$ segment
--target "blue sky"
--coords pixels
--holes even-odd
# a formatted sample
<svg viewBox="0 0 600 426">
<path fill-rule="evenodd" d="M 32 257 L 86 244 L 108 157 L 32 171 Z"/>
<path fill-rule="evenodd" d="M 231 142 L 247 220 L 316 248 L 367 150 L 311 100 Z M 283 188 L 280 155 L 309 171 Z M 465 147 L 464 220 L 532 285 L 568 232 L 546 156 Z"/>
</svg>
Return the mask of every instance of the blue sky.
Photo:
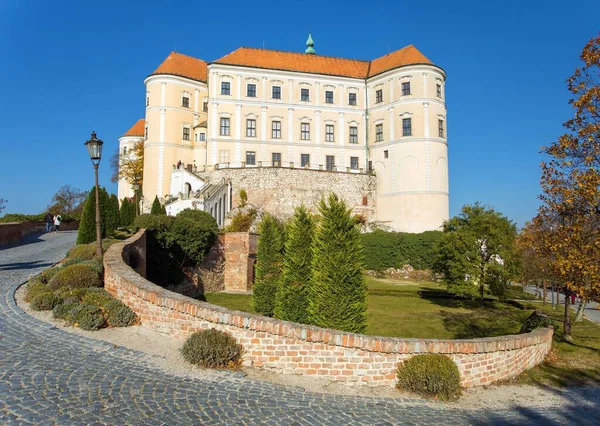
<svg viewBox="0 0 600 426">
<path fill-rule="evenodd" d="M 212 6 L 196 1 L 56 1 L 0 0 L 0 158 L 0 198 L 9 199 L 5 212 L 37 213 L 45 209 L 55 191 L 67 183 L 84 190 L 93 186 L 93 170 L 84 144 L 93 129 L 105 143 L 105 155 L 100 167 L 100 182 L 111 192 L 116 192 L 116 185 L 110 183 L 109 158 L 117 146 L 119 137 L 144 113 L 144 80 L 172 50 L 211 61 L 243 45 L 301 52 L 310 26 L 318 54 L 370 60 L 411 43 L 448 73 L 447 88 L 450 188 L 450 214 L 456 215 L 463 204 L 478 201 L 489 204 L 521 225 L 534 215 L 538 204 L 540 147 L 556 139 L 563 131 L 562 125 L 571 115 L 565 81 L 579 64 L 579 55 L 585 43 L 599 31 L 600 1 L 582 0 L 571 3 L 552 1 L 378 1 L 303 1 L 213 2 Z"/>
</svg>

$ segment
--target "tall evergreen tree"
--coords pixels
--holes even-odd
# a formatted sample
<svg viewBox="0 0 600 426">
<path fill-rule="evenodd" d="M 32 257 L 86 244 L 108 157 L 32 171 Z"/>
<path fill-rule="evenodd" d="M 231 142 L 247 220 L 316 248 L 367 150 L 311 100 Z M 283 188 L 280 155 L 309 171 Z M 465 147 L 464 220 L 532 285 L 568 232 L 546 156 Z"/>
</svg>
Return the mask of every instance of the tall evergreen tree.
<svg viewBox="0 0 600 426">
<path fill-rule="evenodd" d="M 313 245 L 312 274 L 308 295 L 308 303 L 309 319 L 311 323 L 318 326 L 359 333 L 365 331 L 367 325 L 366 318 L 366 282 L 362 274 L 363 264 L 363 252 L 357 218 L 335 194 L 331 194 L 326 202 L 323 198 L 318 206 L 322 218 L 315 234 Z"/>
<path fill-rule="evenodd" d="M 152 204 L 150 214 L 157 215 L 158 215 L 162 214 L 162 210 L 160 202 L 157 195 L 155 198 Z"/>
<path fill-rule="evenodd" d="M 120 225 L 128 227 L 132 225 L 135 218 L 135 206 L 128 198 L 124 198 L 121 203 L 120 214 Z"/>
<path fill-rule="evenodd" d="M 87 244 L 96 241 L 96 206 L 95 187 L 92 187 L 88 194 L 82 214 L 78 231 L 77 244 Z M 108 196 L 104 188 L 99 188 L 100 211 L 101 217 L 101 235 L 103 239 L 106 234 L 106 212 L 108 204 Z"/>
<path fill-rule="evenodd" d="M 119 225 L 119 213 L 118 200 L 116 194 L 111 194 L 108 199 L 108 207 L 106 213 L 107 217 L 106 218 L 106 231 L 107 235 L 112 234 L 115 232 Z"/>
<path fill-rule="evenodd" d="M 263 315 L 272 316 L 274 312 L 278 283 L 281 277 L 281 272 L 283 263 L 284 233 L 283 225 L 275 218 L 267 214 L 259 225 L 259 236 L 257 248 L 257 257 L 255 281 L 253 291 L 253 304 L 255 311 Z"/>
<path fill-rule="evenodd" d="M 308 323 L 308 300 L 307 295 L 309 282 L 311 274 L 312 250 L 311 248 L 314 236 L 315 226 L 314 221 L 309 211 L 302 205 L 296 209 L 293 217 L 287 228 L 282 276 L 278 286 L 274 315 L 281 319 L 301 323 Z"/>
</svg>

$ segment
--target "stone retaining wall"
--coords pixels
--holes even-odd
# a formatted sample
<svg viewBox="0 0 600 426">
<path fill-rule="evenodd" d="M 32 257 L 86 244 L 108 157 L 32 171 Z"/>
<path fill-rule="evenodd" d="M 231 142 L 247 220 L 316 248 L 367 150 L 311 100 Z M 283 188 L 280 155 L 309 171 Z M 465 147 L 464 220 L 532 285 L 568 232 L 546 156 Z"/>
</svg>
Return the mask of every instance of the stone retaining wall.
<svg viewBox="0 0 600 426">
<path fill-rule="evenodd" d="M 292 323 L 236 311 L 198 301 L 166 290 L 144 279 L 143 262 L 138 258 L 145 253 L 145 231 L 141 230 L 127 241 L 113 245 L 106 253 L 104 259 L 106 289 L 133 309 L 144 325 L 182 340 L 192 333 L 203 329 L 214 328 L 230 333 L 245 349 L 243 362 L 245 366 L 252 366 L 280 373 L 321 377 L 336 381 L 392 386 L 396 383 L 395 372 L 398 365 L 415 354 L 434 353 L 446 355 L 453 359 L 460 371 L 462 385 L 466 387 L 489 384 L 495 381 L 511 377 L 542 362 L 551 346 L 553 329 L 540 329 L 528 334 L 469 340 L 445 340 L 390 338 L 362 335 Z M 139 274 L 127 265 L 126 261 L 133 261 Z"/>
<path fill-rule="evenodd" d="M 23 237 L 32 233 L 41 232 L 45 230 L 45 222 L 12 222 L 10 223 L 0 223 L 0 245 L 19 243 Z"/>
</svg>

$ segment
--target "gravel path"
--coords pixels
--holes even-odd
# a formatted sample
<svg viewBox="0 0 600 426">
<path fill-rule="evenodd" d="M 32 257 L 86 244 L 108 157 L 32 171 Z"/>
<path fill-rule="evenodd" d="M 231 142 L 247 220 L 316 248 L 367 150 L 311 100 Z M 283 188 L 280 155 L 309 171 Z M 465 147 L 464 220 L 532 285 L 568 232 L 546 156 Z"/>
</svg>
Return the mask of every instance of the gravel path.
<svg viewBox="0 0 600 426">
<path fill-rule="evenodd" d="M 176 425 L 199 424 L 343 425 L 438 424 L 545 424 L 596 424 L 600 416 L 600 393 L 594 388 L 570 390 L 565 397 L 572 402 L 559 407 L 537 408 L 515 405 L 511 409 L 473 410 L 417 399 L 391 399 L 368 397 L 354 397 L 313 393 L 294 388 L 244 378 L 235 373 L 217 373 L 201 379 L 180 377 L 155 366 L 147 354 L 64 331 L 30 316 L 15 304 L 14 293 L 21 283 L 62 258 L 75 239 L 75 233 L 64 232 L 31 238 L 28 244 L 0 250 L 0 424 L 37 424 L 50 425 L 93 424 Z"/>
</svg>

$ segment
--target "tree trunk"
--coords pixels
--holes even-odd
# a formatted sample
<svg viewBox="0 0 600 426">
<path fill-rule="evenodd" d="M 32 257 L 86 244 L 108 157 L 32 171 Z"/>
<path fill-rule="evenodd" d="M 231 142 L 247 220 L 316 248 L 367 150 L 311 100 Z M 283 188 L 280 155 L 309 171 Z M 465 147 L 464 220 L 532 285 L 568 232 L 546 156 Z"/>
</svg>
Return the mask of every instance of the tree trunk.
<svg viewBox="0 0 600 426">
<path fill-rule="evenodd" d="M 564 323 L 564 330 L 563 337 L 568 341 L 572 341 L 571 332 L 570 306 L 570 298 L 568 294 L 568 291 L 565 291 L 565 300 Z"/>
<path fill-rule="evenodd" d="M 546 283 L 544 279 L 542 279 L 542 304 L 545 305 L 546 305 L 547 294 L 546 287 Z"/>
<path fill-rule="evenodd" d="M 583 320 L 583 318 L 585 307 L 587 303 L 587 299 L 583 297 L 582 297 L 576 314 L 575 321 L 576 322 L 582 322 Z"/>
</svg>

